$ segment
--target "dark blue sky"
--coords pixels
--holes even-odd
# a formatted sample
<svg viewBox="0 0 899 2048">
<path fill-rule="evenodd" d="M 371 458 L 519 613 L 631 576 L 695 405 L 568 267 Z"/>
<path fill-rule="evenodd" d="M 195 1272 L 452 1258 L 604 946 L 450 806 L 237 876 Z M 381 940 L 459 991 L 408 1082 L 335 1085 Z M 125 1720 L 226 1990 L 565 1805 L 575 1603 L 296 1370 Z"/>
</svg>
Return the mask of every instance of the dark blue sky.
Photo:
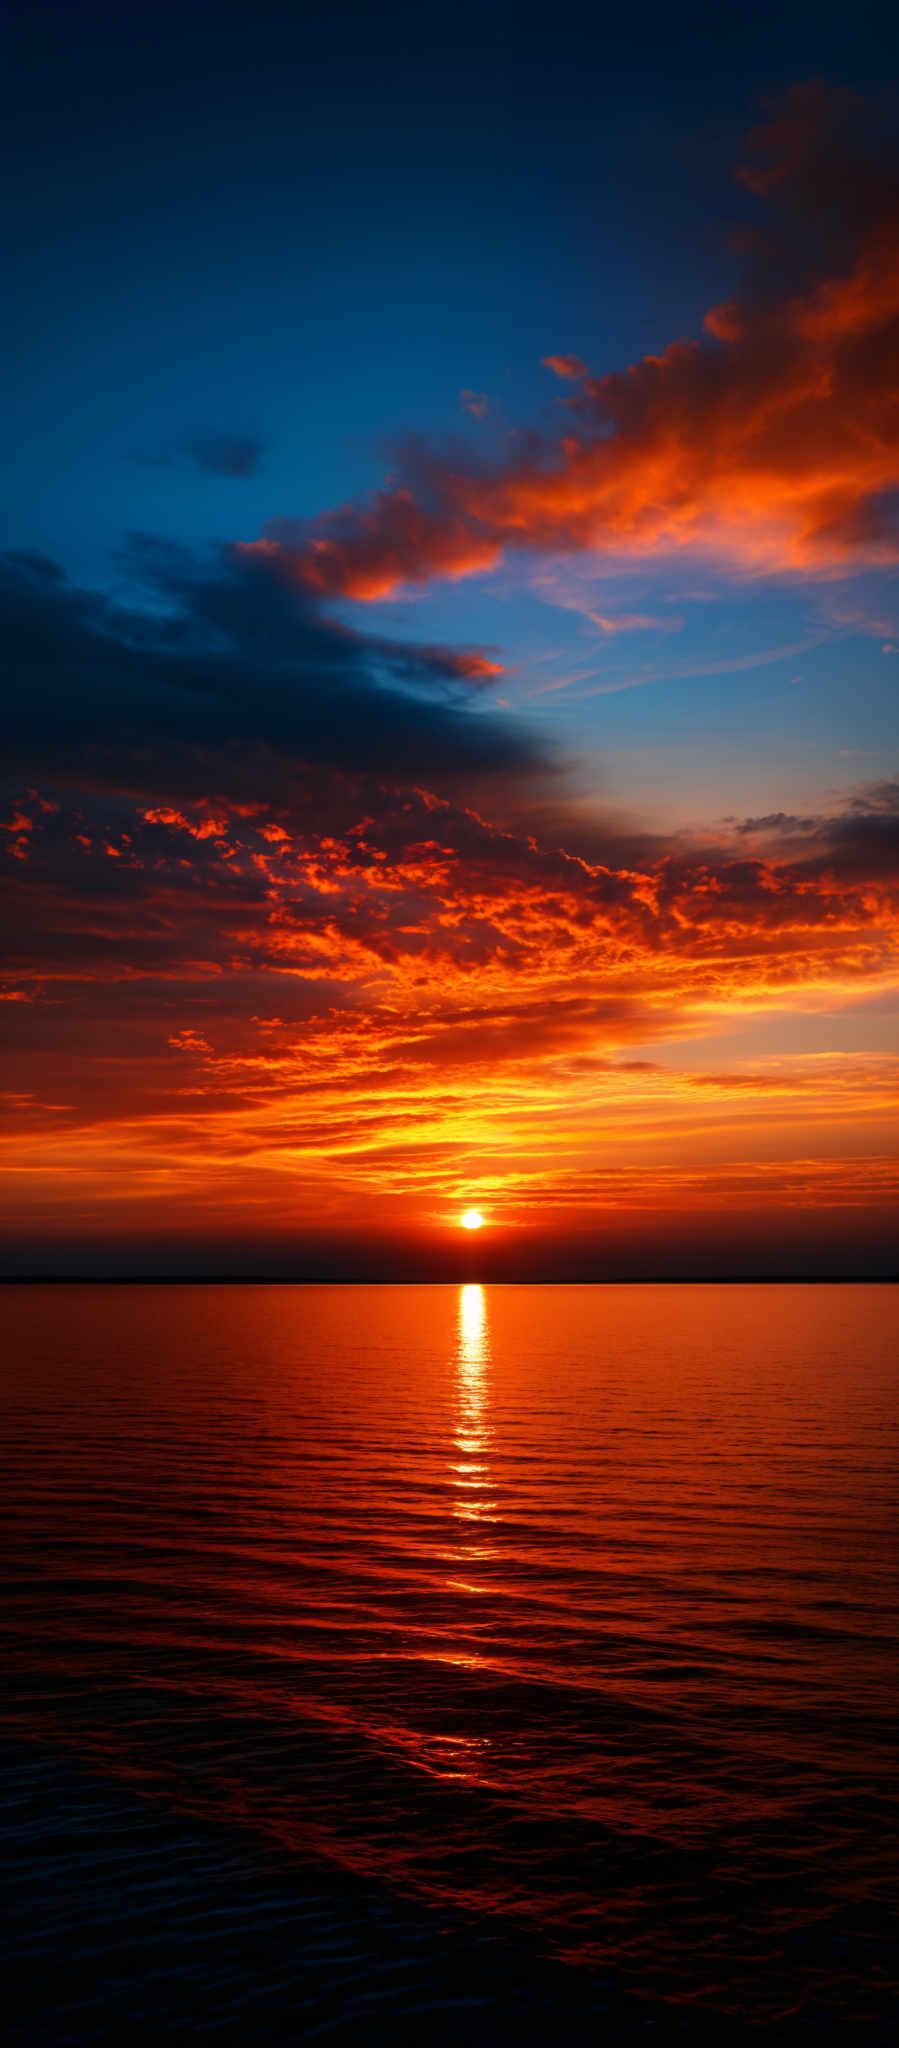
<svg viewBox="0 0 899 2048">
<path fill-rule="evenodd" d="M 732 290 L 740 268 L 732 230 L 754 212 L 730 171 L 763 97 L 813 73 L 863 89 L 882 79 L 896 31 L 885 8 L 760 5 L 747 9 L 566 10 L 560 22 L 515 8 L 11 7 L 4 129 L 13 175 L 3 254 L 14 297 L 3 346 L 11 483 L 4 510 L 4 545 L 42 550 L 90 586 L 121 592 L 126 535 L 144 531 L 197 548 L 255 538 L 272 517 L 312 518 L 382 482 L 395 438 L 462 439 L 493 455 L 511 431 L 558 428 L 561 394 L 540 358 L 571 351 L 601 374 L 700 330 L 704 311 Z M 606 658 L 593 675 L 580 621 L 532 586 L 480 578 L 384 618 L 388 631 L 494 647 L 514 670 L 509 699 L 580 747 L 622 750 L 616 792 L 642 799 L 659 781 L 650 756 L 657 742 L 692 745 L 720 694 L 722 663 L 762 657 L 750 703 L 735 686 L 710 776 L 734 784 L 733 747 L 765 752 L 754 706 L 779 691 L 779 736 L 794 773 L 807 758 L 810 703 L 792 677 L 812 665 L 828 760 L 813 770 L 826 780 L 842 747 L 879 745 L 884 733 L 880 653 L 861 635 L 852 656 L 866 683 L 844 716 L 842 658 L 815 652 L 823 623 L 817 598 L 781 591 L 711 606 L 677 626 L 678 644 L 629 641 L 628 663 L 658 678 L 650 730 Z M 684 617 L 680 591 L 653 571 L 625 601 L 635 615 Z M 568 671 L 603 689 L 601 712 L 575 692 L 548 707 L 539 690 Z M 462 392 L 487 397 L 487 419 L 472 418 Z"/>
<path fill-rule="evenodd" d="M 883 74 L 888 10 L 819 6 L 565 11 L 561 23 L 515 8 L 139 6 L 12 7 L 4 127 L 13 172 L 4 268 L 15 284 L 4 374 L 15 461 L 9 541 L 46 547 L 82 573 L 105 575 L 123 526 L 150 526 L 198 543 L 253 530 L 275 512 L 312 514 L 368 486 L 381 470 L 380 441 L 390 433 L 460 431 L 459 389 L 484 390 L 511 423 L 535 423 L 554 396 L 539 360 L 550 351 L 574 351 L 596 369 L 615 368 L 697 326 L 707 305 L 733 282 L 727 232 L 747 206 L 729 182 L 730 165 L 761 96 L 814 72 L 863 86 Z M 220 433 L 260 440 L 259 472 L 227 490 L 184 452 L 191 440 Z"/>
</svg>

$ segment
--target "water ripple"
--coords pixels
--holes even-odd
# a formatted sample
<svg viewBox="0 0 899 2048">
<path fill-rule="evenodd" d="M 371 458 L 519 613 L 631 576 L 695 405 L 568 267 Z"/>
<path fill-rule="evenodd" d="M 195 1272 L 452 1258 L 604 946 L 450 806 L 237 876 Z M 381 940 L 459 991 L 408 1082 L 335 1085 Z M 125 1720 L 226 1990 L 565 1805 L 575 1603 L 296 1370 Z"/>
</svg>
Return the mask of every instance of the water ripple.
<svg viewBox="0 0 899 2048">
<path fill-rule="evenodd" d="M 376 1966 L 364 1944 L 330 2000 L 280 1955 L 273 1972 L 305 2006 L 307 2030 L 361 2022 L 386 1997 L 393 2031 L 425 2008 L 438 1968 L 430 1913 L 525 1944 L 532 1965 L 662 2002 L 681 2019 L 786 2025 L 791 2014 L 878 2029 L 895 1994 L 897 1529 L 899 1434 L 895 1292 L 888 1288 L 27 1288 L 4 1290 L 7 1363 L 1 1397 L 4 1703 L 0 1720 L 19 1760 L 7 1776 L 7 1839 L 19 1843 L 28 1882 L 12 1899 L 6 1942 L 22 1959 L 39 1940 L 38 1900 L 55 1915 L 54 1943 L 73 1953 L 105 1914 L 115 1946 L 115 1890 L 127 1870 L 132 1949 L 145 1913 L 154 2028 L 171 1959 L 153 1899 L 189 1911 L 164 1851 L 172 1829 L 213 1829 L 184 1849 L 210 1930 L 258 1922 L 275 1953 L 282 1919 L 300 1917 L 319 1968 L 354 1944 L 339 1899 L 389 1900 L 405 1931 Z M 250 1840 L 328 1895 L 308 1911 L 245 1873 Z M 87 1790 L 66 1796 L 66 1828 L 42 1804 L 40 1771 Z M 499 1995 L 472 1956 L 478 2011 Z M 208 1956 L 197 1909 L 191 1914 L 196 1955 Z"/>
</svg>

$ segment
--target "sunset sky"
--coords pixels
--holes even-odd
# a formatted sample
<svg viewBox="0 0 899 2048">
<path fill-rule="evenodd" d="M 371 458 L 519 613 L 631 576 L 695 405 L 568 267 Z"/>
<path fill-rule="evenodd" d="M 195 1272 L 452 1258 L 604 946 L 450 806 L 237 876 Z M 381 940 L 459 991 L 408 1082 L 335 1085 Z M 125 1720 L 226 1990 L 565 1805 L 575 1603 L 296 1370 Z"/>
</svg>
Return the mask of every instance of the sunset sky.
<svg viewBox="0 0 899 2048">
<path fill-rule="evenodd" d="M 815 5 L 532 13 L 514 7 L 158 6 L 13 6 L 2 127 L 11 164 L 3 266 L 15 289 L 2 343 L 8 473 L 0 580 L 4 647 L 2 1272 L 469 1275 L 519 1278 L 895 1271 L 899 1049 L 899 94 L 899 48 L 884 8 Z"/>
</svg>

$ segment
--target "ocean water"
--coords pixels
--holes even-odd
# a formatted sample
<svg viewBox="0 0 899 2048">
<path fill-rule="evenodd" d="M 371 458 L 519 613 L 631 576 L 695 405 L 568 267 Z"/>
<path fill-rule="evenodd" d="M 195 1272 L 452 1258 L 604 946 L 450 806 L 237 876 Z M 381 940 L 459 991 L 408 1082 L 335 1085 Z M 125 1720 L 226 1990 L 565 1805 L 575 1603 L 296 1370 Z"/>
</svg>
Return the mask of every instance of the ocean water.
<svg viewBox="0 0 899 2048">
<path fill-rule="evenodd" d="M 21 1978 L 21 2039 L 86 2040 L 123 2028 L 281 2038 L 509 2040 L 579 2032 L 578 2012 L 616 2041 L 641 2027 L 720 2040 L 722 2028 L 803 2039 L 825 2021 L 885 2041 L 897 2016 L 899 1497 L 899 1295 L 890 1286 L 22 1286 L 3 1289 L 4 1364 L 0 1378 L 4 1842 L 9 1889 L 2 1941 Z"/>
</svg>

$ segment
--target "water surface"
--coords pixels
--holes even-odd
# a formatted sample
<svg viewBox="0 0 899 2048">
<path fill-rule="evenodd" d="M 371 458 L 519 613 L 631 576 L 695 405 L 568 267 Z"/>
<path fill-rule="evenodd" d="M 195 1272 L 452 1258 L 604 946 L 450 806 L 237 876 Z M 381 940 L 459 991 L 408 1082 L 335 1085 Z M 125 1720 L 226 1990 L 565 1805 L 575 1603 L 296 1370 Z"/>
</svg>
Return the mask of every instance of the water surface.
<svg viewBox="0 0 899 2048">
<path fill-rule="evenodd" d="M 268 1853 L 337 1900 L 385 1899 L 403 1927 L 479 1931 L 652 2009 L 766 2026 L 821 2017 L 879 2029 L 895 1998 L 898 1427 L 896 1291 L 872 1286 L 469 1287 L 22 1287 L 3 1290 L 6 1356 L 1 1395 L 4 1698 L 0 1729 L 52 1789 L 28 1793 L 26 1841 L 38 1840 L 61 1762 L 172 1828 L 171 1883 L 188 1823 Z M 49 1878 L 61 1941 L 102 1909 L 103 1829 L 93 1828 L 68 1922 Z M 319 1954 L 334 2023 L 357 1997 L 333 1971 L 334 1924 Z M 394 2028 L 412 1995 L 402 1974 L 378 1995 Z M 130 1882 L 144 1881 L 148 1822 L 129 1837 Z M 305 1969 L 319 1922 L 287 1914 Z M 239 1871 L 230 1887 L 236 1927 L 257 1892 Z"/>
</svg>

